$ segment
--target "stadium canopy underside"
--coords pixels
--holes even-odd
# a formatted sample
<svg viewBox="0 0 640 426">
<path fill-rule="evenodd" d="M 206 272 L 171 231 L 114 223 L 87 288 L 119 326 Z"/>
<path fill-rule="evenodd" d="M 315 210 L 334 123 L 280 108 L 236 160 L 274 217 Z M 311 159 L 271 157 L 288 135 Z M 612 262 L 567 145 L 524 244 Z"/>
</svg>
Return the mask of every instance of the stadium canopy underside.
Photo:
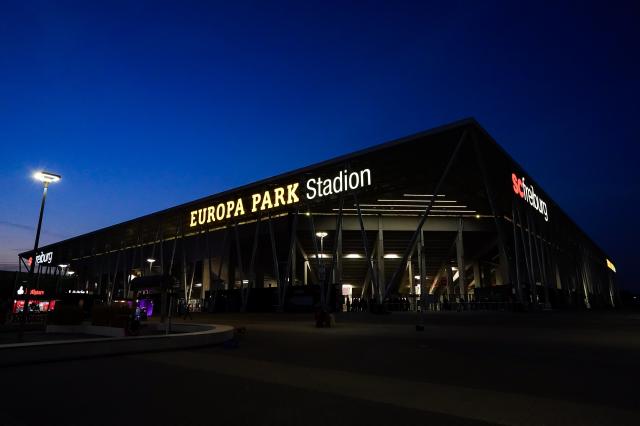
<svg viewBox="0 0 640 426">
<path fill-rule="evenodd" d="M 468 119 L 218 194 L 40 248 L 37 254 L 52 252 L 51 262 L 38 264 L 38 273 L 65 273 L 56 265 L 68 263 L 75 274 L 69 285 L 107 299 L 132 297 L 131 280 L 139 276 L 171 275 L 180 283 L 180 297 L 200 301 L 211 310 L 284 310 L 310 306 L 334 308 L 341 294 L 393 309 L 400 301 L 415 310 L 420 299 L 425 308 L 440 309 L 443 303 L 465 303 L 479 306 L 506 305 L 566 307 L 615 306 L 617 297 L 614 282 L 614 266 L 601 249 L 593 243 L 513 159 L 474 120 Z M 23 267 L 34 254 L 28 251 L 20 255 Z"/>
</svg>

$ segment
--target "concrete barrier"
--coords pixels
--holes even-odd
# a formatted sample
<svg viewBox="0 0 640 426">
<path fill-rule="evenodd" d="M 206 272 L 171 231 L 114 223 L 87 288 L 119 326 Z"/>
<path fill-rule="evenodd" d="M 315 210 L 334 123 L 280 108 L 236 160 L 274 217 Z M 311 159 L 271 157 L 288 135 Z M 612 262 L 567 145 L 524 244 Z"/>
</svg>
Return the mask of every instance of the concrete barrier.
<svg viewBox="0 0 640 426">
<path fill-rule="evenodd" d="M 213 345 L 222 343 L 233 338 L 234 330 L 232 326 L 201 324 L 172 324 L 172 334 L 164 334 L 144 336 L 114 337 L 106 337 L 49 341 L 0 345 L 0 366 L 61 360 L 100 356 L 189 348 Z M 160 324 L 149 324 L 163 331 L 165 327 Z M 77 333 L 77 331 L 66 331 L 70 333 Z"/>
<path fill-rule="evenodd" d="M 64 333 L 93 335 L 97 336 L 112 337 L 125 337 L 125 332 L 124 328 L 97 326 L 89 324 L 71 325 L 57 325 L 51 324 L 46 326 L 45 332 L 47 333 L 66 334 Z"/>
</svg>

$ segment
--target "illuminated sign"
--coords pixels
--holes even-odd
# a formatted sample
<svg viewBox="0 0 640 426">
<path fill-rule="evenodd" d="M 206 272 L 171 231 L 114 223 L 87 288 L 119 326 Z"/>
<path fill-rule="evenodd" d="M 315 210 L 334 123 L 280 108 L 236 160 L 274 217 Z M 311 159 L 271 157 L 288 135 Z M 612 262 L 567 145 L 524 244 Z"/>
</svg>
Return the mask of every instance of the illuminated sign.
<svg viewBox="0 0 640 426">
<path fill-rule="evenodd" d="M 307 191 L 306 198 L 310 200 L 319 197 L 328 196 L 340 193 L 346 191 L 358 189 L 362 187 L 371 185 L 371 173 L 369 169 L 365 169 L 358 172 L 354 172 L 348 173 L 348 170 L 341 171 L 336 177 L 327 179 L 319 178 L 313 178 L 308 180 L 306 184 Z"/>
<path fill-rule="evenodd" d="M 242 217 L 247 213 L 253 213 L 271 210 L 280 207 L 299 203 L 301 196 L 298 192 L 299 187 L 307 188 L 303 197 L 308 200 L 312 200 L 316 198 L 333 195 L 371 185 L 371 169 L 364 169 L 357 172 L 340 171 L 334 178 L 325 178 L 320 177 L 308 179 L 303 186 L 297 182 L 254 193 L 249 198 L 232 197 L 228 200 L 189 212 L 189 226 L 193 227 L 218 222 L 232 218 Z"/>
<path fill-rule="evenodd" d="M 36 264 L 49 263 L 53 262 L 52 261 L 52 257 L 53 253 L 51 252 L 46 253 L 42 252 L 40 253 L 42 254 L 36 255 Z"/>
<path fill-rule="evenodd" d="M 606 259 L 606 261 L 607 267 L 615 273 L 616 271 L 616 269 L 613 263 L 608 259 Z"/>
<path fill-rule="evenodd" d="M 532 207 L 540 212 L 545 217 L 545 221 L 548 221 L 548 211 L 546 202 L 541 199 L 535 192 L 533 185 L 525 185 L 525 178 L 518 178 L 516 174 L 512 172 L 512 177 L 513 189 L 514 193 L 528 202 Z"/>
<path fill-rule="evenodd" d="M 40 289 L 30 289 L 29 291 L 29 295 L 36 296 L 43 296 L 45 293 L 45 291 Z M 24 287 L 22 286 L 21 286 L 17 289 L 16 294 L 19 295 L 24 295 L 25 293 Z"/>
<path fill-rule="evenodd" d="M 250 212 L 263 211 L 286 205 L 293 204 L 299 202 L 299 198 L 297 194 L 298 182 L 269 190 L 252 194 L 248 206 L 251 206 Z M 244 200 L 240 197 L 201 209 L 190 212 L 190 227 L 198 225 L 202 225 L 231 218 L 245 215 Z"/>
</svg>

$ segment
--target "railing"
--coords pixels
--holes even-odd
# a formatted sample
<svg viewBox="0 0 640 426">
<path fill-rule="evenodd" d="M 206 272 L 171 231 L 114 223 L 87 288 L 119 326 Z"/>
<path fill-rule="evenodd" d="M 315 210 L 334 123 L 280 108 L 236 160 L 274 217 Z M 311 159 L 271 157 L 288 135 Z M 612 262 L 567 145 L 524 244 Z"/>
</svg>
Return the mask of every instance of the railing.
<svg viewBox="0 0 640 426">
<path fill-rule="evenodd" d="M 26 322 L 28 324 L 38 324 L 45 325 L 47 321 L 47 312 L 40 312 L 36 313 L 32 312 L 27 315 Z M 19 324 L 21 320 L 22 313 L 12 313 L 11 315 L 10 322 L 13 324 Z"/>
</svg>

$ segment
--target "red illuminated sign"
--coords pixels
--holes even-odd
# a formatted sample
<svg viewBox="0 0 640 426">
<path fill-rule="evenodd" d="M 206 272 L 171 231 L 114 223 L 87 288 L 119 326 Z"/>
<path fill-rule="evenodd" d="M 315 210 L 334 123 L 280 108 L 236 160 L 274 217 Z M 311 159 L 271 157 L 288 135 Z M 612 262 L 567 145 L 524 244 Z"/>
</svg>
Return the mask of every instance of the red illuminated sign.
<svg viewBox="0 0 640 426">
<path fill-rule="evenodd" d="M 29 292 L 30 295 L 39 296 L 41 296 L 45 294 L 45 290 L 31 289 Z"/>
<path fill-rule="evenodd" d="M 545 221 L 548 221 L 548 211 L 546 202 L 541 199 L 535 192 L 533 185 L 526 185 L 525 178 L 518 178 L 516 174 L 512 172 L 512 181 L 513 185 L 512 189 L 516 195 L 525 200 L 534 208 L 540 212 L 545 217 Z"/>
</svg>

